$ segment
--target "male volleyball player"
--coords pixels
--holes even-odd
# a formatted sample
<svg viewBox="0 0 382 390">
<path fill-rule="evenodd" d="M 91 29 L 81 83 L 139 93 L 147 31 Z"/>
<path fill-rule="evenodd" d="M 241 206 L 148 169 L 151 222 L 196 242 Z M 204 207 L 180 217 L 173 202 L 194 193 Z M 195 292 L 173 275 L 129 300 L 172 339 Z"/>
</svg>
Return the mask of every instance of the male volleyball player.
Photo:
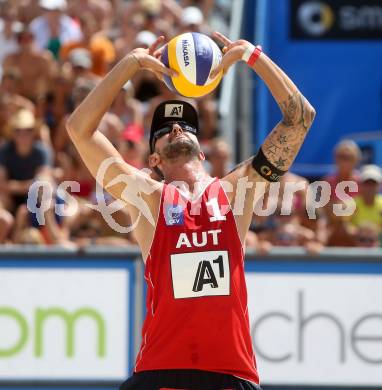
<svg viewBox="0 0 382 390">
<path fill-rule="evenodd" d="M 210 177 L 203 167 L 204 156 L 198 142 L 198 118 L 195 109 L 188 103 L 181 101 L 168 101 L 159 105 L 154 114 L 150 134 L 150 166 L 163 173 L 164 183 L 159 183 L 120 160 L 108 168 L 102 186 L 106 186 L 121 173 L 130 178 L 106 188 L 115 198 L 125 200 L 135 199 L 126 206 L 134 219 L 140 215 L 139 202 L 148 207 L 147 218 L 140 218 L 135 234 L 145 262 L 145 277 L 148 285 L 147 300 L 147 316 L 143 327 L 141 348 L 137 358 L 133 376 L 121 385 L 121 389 L 197 389 L 210 390 L 233 389 L 259 389 L 259 379 L 250 335 L 243 261 L 243 243 L 252 217 L 255 183 L 277 181 L 288 169 L 301 146 L 316 112 L 286 74 L 263 53 L 260 47 L 255 47 L 243 40 L 232 42 L 217 32 L 215 36 L 225 45 L 221 68 L 225 71 L 235 62 L 244 60 L 265 82 L 281 109 L 282 119 L 268 136 L 256 155 L 243 163 L 223 179 L 234 191 L 224 192 L 219 180 Z M 119 62 L 73 113 L 67 123 L 68 133 L 94 177 L 105 159 L 119 156 L 113 146 L 97 128 L 100 120 L 123 85 L 141 69 L 148 69 L 158 74 L 172 75 L 173 71 L 167 68 L 157 59 L 160 53 L 156 49 L 163 41 L 162 36 L 148 49 L 135 49 Z M 234 215 L 231 208 L 240 179 L 245 176 L 253 186 L 247 190 L 242 213 Z M 182 182 L 181 190 L 169 183 Z"/>
</svg>

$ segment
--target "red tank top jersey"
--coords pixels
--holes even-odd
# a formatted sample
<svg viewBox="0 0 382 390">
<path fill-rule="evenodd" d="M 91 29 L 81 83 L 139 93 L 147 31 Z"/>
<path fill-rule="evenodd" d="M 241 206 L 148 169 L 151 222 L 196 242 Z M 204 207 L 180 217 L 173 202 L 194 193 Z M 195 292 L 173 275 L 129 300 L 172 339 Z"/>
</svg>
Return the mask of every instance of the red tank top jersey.
<svg viewBox="0 0 382 390">
<path fill-rule="evenodd" d="M 174 185 L 165 185 L 162 192 L 161 203 L 155 234 L 145 267 L 145 278 L 148 286 L 146 306 L 147 312 L 142 331 L 142 345 L 136 361 L 135 371 L 167 369 L 195 369 L 229 374 L 259 384 L 259 379 L 250 334 L 247 306 L 247 293 L 245 281 L 243 252 L 236 225 L 227 197 L 219 181 L 214 179 L 207 187 L 199 198 L 193 201 L 186 200 Z"/>
</svg>

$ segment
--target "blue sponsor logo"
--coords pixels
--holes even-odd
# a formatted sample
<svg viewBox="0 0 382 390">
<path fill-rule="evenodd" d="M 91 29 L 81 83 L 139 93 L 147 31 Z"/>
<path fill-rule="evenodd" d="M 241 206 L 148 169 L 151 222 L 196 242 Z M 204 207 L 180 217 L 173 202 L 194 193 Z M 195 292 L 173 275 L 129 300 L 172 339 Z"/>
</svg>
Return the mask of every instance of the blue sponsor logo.
<svg viewBox="0 0 382 390">
<path fill-rule="evenodd" d="M 166 225 L 168 226 L 183 225 L 184 223 L 184 216 L 183 209 L 181 205 L 167 205 L 165 208 L 165 217 Z"/>
</svg>

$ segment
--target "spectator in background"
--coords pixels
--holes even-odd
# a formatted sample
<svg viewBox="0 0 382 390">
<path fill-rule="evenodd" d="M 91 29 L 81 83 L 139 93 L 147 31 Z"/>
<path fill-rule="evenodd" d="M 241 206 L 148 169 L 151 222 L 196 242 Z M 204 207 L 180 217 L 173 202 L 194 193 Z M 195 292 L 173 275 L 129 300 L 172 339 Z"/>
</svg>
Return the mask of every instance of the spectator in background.
<svg viewBox="0 0 382 390">
<path fill-rule="evenodd" d="M 62 70 L 55 79 L 55 82 L 52 88 L 52 100 L 50 106 L 45 110 L 52 113 L 55 126 L 51 126 L 55 138 L 61 139 L 62 134 L 57 135 L 57 132 L 61 134 L 62 129 L 60 128 L 62 120 L 67 112 L 69 112 L 74 108 L 72 99 L 74 90 L 78 80 L 89 80 L 92 84 L 96 83 L 100 78 L 92 70 L 92 59 L 90 51 L 84 48 L 73 48 L 68 54 L 67 60 L 63 65 Z M 61 142 L 55 140 L 55 144 Z M 62 136 L 66 139 L 68 137 Z"/>
<path fill-rule="evenodd" d="M 135 124 L 131 124 L 126 126 L 121 136 L 122 140 L 119 144 L 118 150 L 124 160 L 131 165 L 141 170 L 144 166 L 145 158 L 145 145 L 143 144 L 144 136 L 144 132 L 143 127 Z"/>
<path fill-rule="evenodd" d="M 32 228 L 36 229 L 40 234 L 41 244 L 48 245 L 53 245 L 70 246 L 69 237 L 69 225 L 71 218 L 63 216 L 59 211 L 59 207 L 76 208 L 76 205 L 67 205 L 70 199 L 67 199 L 66 193 L 58 193 L 57 187 L 51 176 L 39 176 L 35 179 L 50 185 L 52 190 L 51 196 L 45 200 L 48 204 L 42 205 L 42 187 L 38 188 L 38 193 L 34 194 L 36 201 L 36 206 L 41 210 L 39 215 L 35 212 L 30 211 L 25 204 L 20 205 L 16 213 L 14 233 L 14 240 L 17 242 L 22 242 L 25 235 Z"/>
<path fill-rule="evenodd" d="M 20 22 L 26 25 L 29 25 L 31 21 L 41 15 L 42 10 L 40 4 L 40 0 L 20 0 L 22 1 L 18 1 L 17 10 L 18 8 L 18 18 Z M 8 3 L 13 2 L 15 1 L 13 0 L 8 0 Z"/>
<path fill-rule="evenodd" d="M 8 56 L 4 61 L 3 67 L 5 72 L 10 68 L 17 70 L 22 80 L 18 85 L 18 93 L 29 99 L 36 104 L 41 104 L 45 98 L 51 86 L 52 81 L 56 71 L 56 67 L 53 59 L 49 52 L 37 52 L 34 45 L 34 36 L 28 29 L 24 28 L 18 35 L 19 50 L 15 53 Z"/>
<path fill-rule="evenodd" d="M 72 90 L 70 90 L 71 94 L 70 98 L 72 107 L 76 108 L 80 103 L 95 86 L 97 82 L 91 78 L 82 77 L 76 79 Z M 53 142 L 55 151 L 57 152 L 67 151 L 67 148 L 70 148 L 69 143 L 69 139 L 65 127 L 67 116 L 64 116 L 58 126 Z"/>
<path fill-rule="evenodd" d="M 155 75 L 152 71 L 144 70 L 138 74 L 131 80 L 134 86 L 136 98 L 143 102 L 147 102 L 151 99 L 155 97 L 159 94 L 161 89 L 160 84 L 162 84 Z M 133 47 L 135 48 L 139 47 L 148 48 L 155 42 L 156 38 L 155 34 L 149 31 L 146 30 L 139 32 L 136 36 Z"/>
<path fill-rule="evenodd" d="M 378 193 L 382 182 L 382 171 L 377 165 L 366 165 L 361 169 L 360 178 L 361 183 L 359 195 L 354 198 L 356 204 L 356 208 L 354 214 L 350 218 L 351 225 L 358 227 L 365 223 L 372 223 L 376 225 L 381 232 L 382 226 L 382 195 Z"/>
<path fill-rule="evenodd" d="M 298 227 L 292 223 L 288 223 L 277 226 L 271 237 L 271 241 L 273 245 L 278 246 L 288 247 L 293 246 L 299 246 L 302 244 L 300 235 L 298 231 Z"/>
<path fill-rule="evenodd" d="M 133 49 L 137 34 L 141 31 L 143 31 L 144 16 L 140 14 L 133 14 L 127 19 L 125 23 L 122 23 L 121 30 L 119 35 L 116 39 L 114 43 L 115 48 L 117 53 L 117 60 L 122 59 L 125 55 L 125 54 Z"/>
<path fill-rule="evenodd" d="M 52 87 L 52 99 L 45 111 L 50 113 L 50 124 L 55 140 L 57 131 L 61 133 L 60 124 L 66 113 L 71 111 L 73 109 L 71 97 L 72 97 L 72 91 L 76 84 L 78 79 L 83 79 L 94 80 L 95 83 L 101 78 L 94 72 L 93 61 L 93 57 L 91 52 L 81 44 L 77 46 L 76 42 L 63 47 L 64 52 L 65 54 L 63 59 L 64 61 Z M 99 72 L 101 68 L 96 67 Z M 60 140 L 60 135 L 57 136 Z"/>
<path fill-rule="evenodd" d="M 14 238 L 14 243 L 20 245 L 44 245 L 44 241 L 43 237 L 41 233 L 38 229 L 32 227 L 24 229 L 18 236 Z"/>
<path fill-rule="evenodd" d="M 162 23 L 162 21 L 167 21 L 172 26 L 179 26 L 180 20 L 182 13 L 182 9 L 175 0 L 130 0 L 125 8 L 123 18 L 123 23 L 128 23 L 134 15 L 138 14 L 142 15 L 144 19 L 143 26 L 143 30 L 148 30 L 157 35 L 158 33 L 157 29 L 158 23 Z"/>
<path fill-rule="evenodd" d="M 26 203 L 27 199 L 28 190 L 34 179 L 38 174 L 50 175 L 51 158 L 50 151 L 41 142 L 36 140 L 36 120 L 33 112 L 23 109 L 20 110 L 11 118 L 10 123 L 12 134 L 12 140 L 7 142 L 0 146 L 0 196 L 3 196 L 2 202 L 8 210 L 14 211 L 22 204 Z"/>
<path fill-rule="evenodd" d="M 292 173 L 288 172 L 281 179 L 279 191 L 266 191 L 264 196 L 260 198 L 255 211 L 250 229 L 256 236 L 257 240 L 253 241 L 250 237 L 249 243 L 255 242 L 255 248 L 263 253 L 265 247 L 268 252 L 271 246 L 304 246 L 308 253 L 315 254 L 321 251 L 324 243 L 324 239 L 320 233 L 321 222 L 317 222 L 309 227 L 302 223 L 305 219 L 306 215 L 307 189 L 308 183 L 306 179 Z M 291 198 L 287 197 L 286 185 L 289 183 L 300 185 L 301 189 L 293 193 Z M 269 216 L 261 215 L 266 210 L 271 213 Z"/>
<path fill-rule="evenodd" d="M 360 178 L 359 193 L 354 199 L 356 207 L 354 213 L 349 217 L 335 217 L 333 213 L 329 226 L 329 235 L 328 246 L 360 246 L 357 239 L 358 229 L 362 224 L 374 224 L 381 233 L 382 226 L 382 195 L 378 194 L 379 187 L 382 182 L 382 171 L 377 165 L 367 165 L 361 168 Z"/>
<path fill-rule="evenodd" d="M 122 121 L 124 126 L 127 126 L 133 124 L 137 126 L 143 127 L 143 117 L 144 117 L 142 105 L 140 101 L 134 98 L 134 87 L 131 81 L 128 81 L 123 87 L 120 91 L 113 103 L 111 107 L 110 112 L 118 116 L 118 118 Z"/>
<path fill-rule="evenodd" d="M 217 116 L 218 114 L 218 110 L 215 97 L 215 92 L 205 96 L 196 100 L 197 108 L 199 113 L 202 131 L 200 136 L 203 142 L 210 140 L 219 135 L 218 126 L 218 120 Z"/>
<path fill-rule="evenodd" d="M 23 96 L 18 94 L 18 90 L 22 81 L 21 76 L 17 68 L 13 68 L 9 67 L 3 74 L 1 78 L 0 89 L 0 94 L 8 99 L 10 106 L 14 106 L 18 108 L 25 108 L 31 111 L 35 111 L 35 105 L 28 99 Z"/>
<path fill-rule="evenodd" d="M 121 141 L 121 136 L 124 129 L 123 123 L 118 116 L 111 112 L 107 112 L 103 117 L 100 122 L 98 127 L 100 132 L 104 134 L 114 146 L 118 149 L 119 144 Z"/>
<path fill-rule="evenodd" d="M 0 85 L 0 140 L 9 139 L 11 138 L 11 133 L 9 127 L 9 119 L 19 110 L 24 108 L 35 113 L 35 105 L 28 99 L 22 96 L 17 93 L 19 85 L 22 81 L 18 70 L 13 68 L 8 68 L 3 74 Z"/>
<path fill-rule="evenodd" d="M 79 24 L 67 15 L 65 13 L 67 6 L 66 0 L 40 0 L 39 5 L 44 11 L 42 15 L 34 19 L 30 24 L 31 31 L 35 37 L 37 49 L 42 50 L 46 49 L 50 51 L 57 60 L 58 58 L 61 46 L 69 42 L 81 41 L 82 37 L 82 33 Z"/>
<path fill-rule="evenodd" d="M 73 48 L 68 54 L 68 63 L 70 64 L 72 72 L 71 73 L 72 80 L 71 81 L 73 86 L 78 78 L 84 78 L 98 80 L 99 78 L 92 70 L 93 65 L 91 53 L 88 49 L 84 48 Z"/>
<path fill-rule="evenodd" d="M 215 177 L 222 178 L 227 175 L 230 169 L 229 165 L 231 152 L 228 143 L 224 139 L 220 138 L 213 138 L 207 146 L 205 151 L 206 159 L 211 166 L 208 168 L 210 176 Z"/>
<path fill-rule="evenodd" d="M 75 244 L 81 247 L 92 245 L 122 246 L 126 246 L 130 244 L 130 241 L 126 237 L 106 236 L 102 234 L 102 224 L 97 220 L 95 218 L 82 222 L 79 226 L 72 230 L 71 237 Z"/>
<path fill-rule="evenodd" d="M 193 32 L 208 33 L 207 27 L 204 23 L 204 19 L 202 11 L 199 8 L 192 6 L 186 8 L 182 11 L 181 22 L 181 26 L 180 33 L 190 32 L 191 31 Z"/>
<path fill-rule="evenodd" d="M 345 181 L 353 181 L 359 184 L 359 177 L 358 173 L 356 169 L 361 159 L 361 152 L 358 146 L 354 141 L 350 140 L 344 140 L 337 144 L 334 151 L 334 155 L 336 170 L 333 174 L 325 177 L 324 180 L 330 184 L 331 188 L 331 201 L 337 201 L 339 200 L 335 193 L 335 189 L 338 183 Z M 354 197 L 358 192 L 347 192 L 350 196 Z"/>
<path fill-rule="evenodd" d="M 57 129 L 56 136 L 54 140 L 54 146 L 56 153 L 56 159 L 61 171 L 61 175 L 60 180 L 74 180 L 80 184 L 80 192 L 73 194 L 82 200 L 89 200 L 95 186 L 95 182 L 90 173 L 83 163 L 79 155 L 70 142 L 65 127 L 67 116 L 65 116 L 61 121 Z M 78 106 L 82 100 L 86 97 L 95 86 L 97 82 L 93 79 L 85 78 L 78 78 L 74 86 L 71 97 L 74 108 Z"/>
<path fill-rule="evenodd" d="M 361 151 L 355 142 L 351 140 L 344 140 L 336 145 L 334 152 L 334 156 L 336 167 L 336 171 L 323 179 L 330 184 L 331 190 L 330 201 L 323 211 L 324 212 L 328 227 L 328 233 L 327 246 L 345 246 L 343 247 L 353 246 L 354 242 L 352 232 L 344 218 L 336 216 L 333 212 L 333 204 L 336 203 L 338 204 L 342 202 L 337 196 L 335 192 L 336 186 L 343 181 L 350 181 L 355 182 L 358 187 L 359 181 L 359 174 L 356 168 L 360 162 L 361 156 Z M 355 197 L 359 191 L 352 192 L 348 190 L 344 191 L 350 196 Z"/>
<path fill-rule="evenodd" d="M 366 222 L 359 225 L 356 231 L 355 236 L 355 246 L 365 248 L 377 248 L 381 246 L 380 233 L 381 230 L 376 224 Z"/>
<path fill-rule="evenodd" d="M 9 236 L 11 230 L 14 222 L 14 218 L 13 218 L 12 214 L 0 206 L 0 227 L 1 225 L 0 232 L 0 244 L 4 244 Z"/>
<path fill-rule="evenodd" d="M 180 3 L 181 7 L 186 9 L 191 7 L 199 9 L 206 18 L 208 18 L 215 4 L 216 0 L 181 0 Z"/>
<path fill-rule="evenodd" d="M 53 138 L 56 138 L 56 130 L 67 111 L 71 110 L 70 103 L 70 96 L 77 79 L 82 78 L 98 80 L 100 77 L 92 72 L 92 62 L 91 53 L 86 48 L 73 48 L 68 55 L 68 61 L 64 63 L 60 71 L 56 76 L 44 103 L 43 110 L 45 121 L 51 130 Z"/>
<path fill-rule="evenodd" d="M 354 246 L 354 229 L 347 223 L 345 218 L 340 216 L 336 216 L 331 210 L 329 216 L 327 223 L 327 236 L 328 236 L 327 240 L 326 245 L 330 247 L 349 247 Z"/>
<path fill-rule="evenodd" d="M 275 213 L 275 218 L 274 227 L 271 231 L 270 242 L 276 246 L 303 246 L 310 253 L 317 253 L 322 249 L 322 245 L 319 241 L 314 231 L 308 228 L 304 227 L 301 223 L 298 212 L 294 207 L 289 215 L 282 215 L 282 211 L 279 205 Z"/>
<path fill-rule="evenodd" d="M 0 0 L 0 73 L 3 54 L 4 60 L 4 71 L 0 86 L 0 211 L 0 243 L 16 230 L 13 242 L 33 244 L 59 243 L 62 238 L 62 225 L 50 208 L 46 213 L 46 219 L 51 218 L 53 228 L 41 229 L 25 207 L 26 191 L 38 174 L 53 176 L 57 182 L 64 180 L 77 180 L 80 184 L 80 193 L 74 193 L 80 204 L 78 220 L 68 229 L 74 231 L 83 225 L 77 222 L 97 220 L 99 228 L 93 230 L 94 236 L 87 243 L 102 243 L 96 238 L 102 235 L 109 237 L 115 233 L 105 230 L 105 222 L 97 219 L 95 213 L 84 213 L 83 204 L 91 201 L 95 183 L 73 147 L 68 144 L 67 134 L 64 129 L 66 116 L 92 88 L 107 71 L 118 49 L 118 57 L 138 46 L 147 47 L 152 43 L 156 35 L 163 35 L 169 40 L 184 29 L 205 32 L 208 27 L 206 22 L 212 5 L 212 1 L 144 0 Z M 142 73 L 132 81 L 138 88 L 133 88 L 131 83 L 122 90 L 100 125 L 100 129 L 110 138 L 126 161 L 138 168 L 147 166 L 144 138 L 144 120 L 151 115 L 152 102 L 178 97 L 152 75 Z M 217 134 L 215 96 L 211 95 L 196 102 L 204 130 L 203 137 L 205 146 L 215 147 L 214 138 Z M 221 140 L 216 140 L 216 149 L 210 154 L 215 175 L 227 170 L 225 162 L 227 155 Z M 50 171 L 50 138 L 55 143 L 55 167 Z M 34 113 L 34 130 L 28 130 L 25 112 Z M 123 225 L 131 223 L 129 215 L 115 212 L 114 217 L 119 217 Z M 19 125 L 15 129 L 15 117 L 24 116 L 23 127 L 19 119 Z M 203 7 L 201 12 L 195 6 Z M 114 9 L 122 12 L 110 12 Z M 20 168 L 24 163 L 27 168 Z M 127 243 L 121 239 L 120 244 Z"/>
<path fill-rule="evenodd" d="M 83 16 L 89 15 L 96 24 L 94 29 L 97 31 L 107 30 L 111 25 L 113 13 L 112 2 L 108 0 L 68 0 L 68 15 L 74 19 Z"/>
<path fill-rule="evenodd" d="M 0 79 L 2 76 L 2 65 L 5 58 L 9 55 L 16 52 L 18 49 L 17 33 L 21 31 L 22 25 L 17 19 L 17 10 L 13 7 L 9 6 L 4 8 L 1 13 L 0 24 Z"/>
<path fill-rule="evenodd" d="M 60 57 L 63 61 L 67 59 L 73 49 L 82 48 L 87 49 L 90 53 L 92 62 L 91 71 L 98 76 L 104 76 L 109 69 L 109 65 L 115 60 L 116 54 L 113 44 L 106 36 L 99 32 L 97 22 L 93 15 L 89 14 L 80 16 L 80 23 L 83 34 L 82 39 L 74 42 L 69 42 L 61 47 L 60 53 Z"/>
</svg>

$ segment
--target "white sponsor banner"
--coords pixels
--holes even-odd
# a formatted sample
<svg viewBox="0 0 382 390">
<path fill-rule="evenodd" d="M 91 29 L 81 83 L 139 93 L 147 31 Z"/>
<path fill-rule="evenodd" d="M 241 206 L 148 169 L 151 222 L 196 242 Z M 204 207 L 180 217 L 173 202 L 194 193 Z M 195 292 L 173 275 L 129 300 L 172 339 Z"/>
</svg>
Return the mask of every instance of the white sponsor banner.
<svg viewBox="0 0 382 390">
<path fill-rule="evenodd" d="M 50 380 L 54 379 L 75 380 L 87 379 L 120 380 L 126 378 L 128 371 L 128 325 L 130 320 L 128 311 L 129 287 L 128 270 L 121 269 L 35 268 L 0 268 L 0 380 Z"/>
<path fill-rule="evenodd" d="M 246 275 L 248 290 L 249 310 L 251 331 L 257 359 L 261 382 L 265 384 L 294 384 L 323 385 L 382 386 L 382 275 L 328 274 L 248 273 Z"/>
</svg>

